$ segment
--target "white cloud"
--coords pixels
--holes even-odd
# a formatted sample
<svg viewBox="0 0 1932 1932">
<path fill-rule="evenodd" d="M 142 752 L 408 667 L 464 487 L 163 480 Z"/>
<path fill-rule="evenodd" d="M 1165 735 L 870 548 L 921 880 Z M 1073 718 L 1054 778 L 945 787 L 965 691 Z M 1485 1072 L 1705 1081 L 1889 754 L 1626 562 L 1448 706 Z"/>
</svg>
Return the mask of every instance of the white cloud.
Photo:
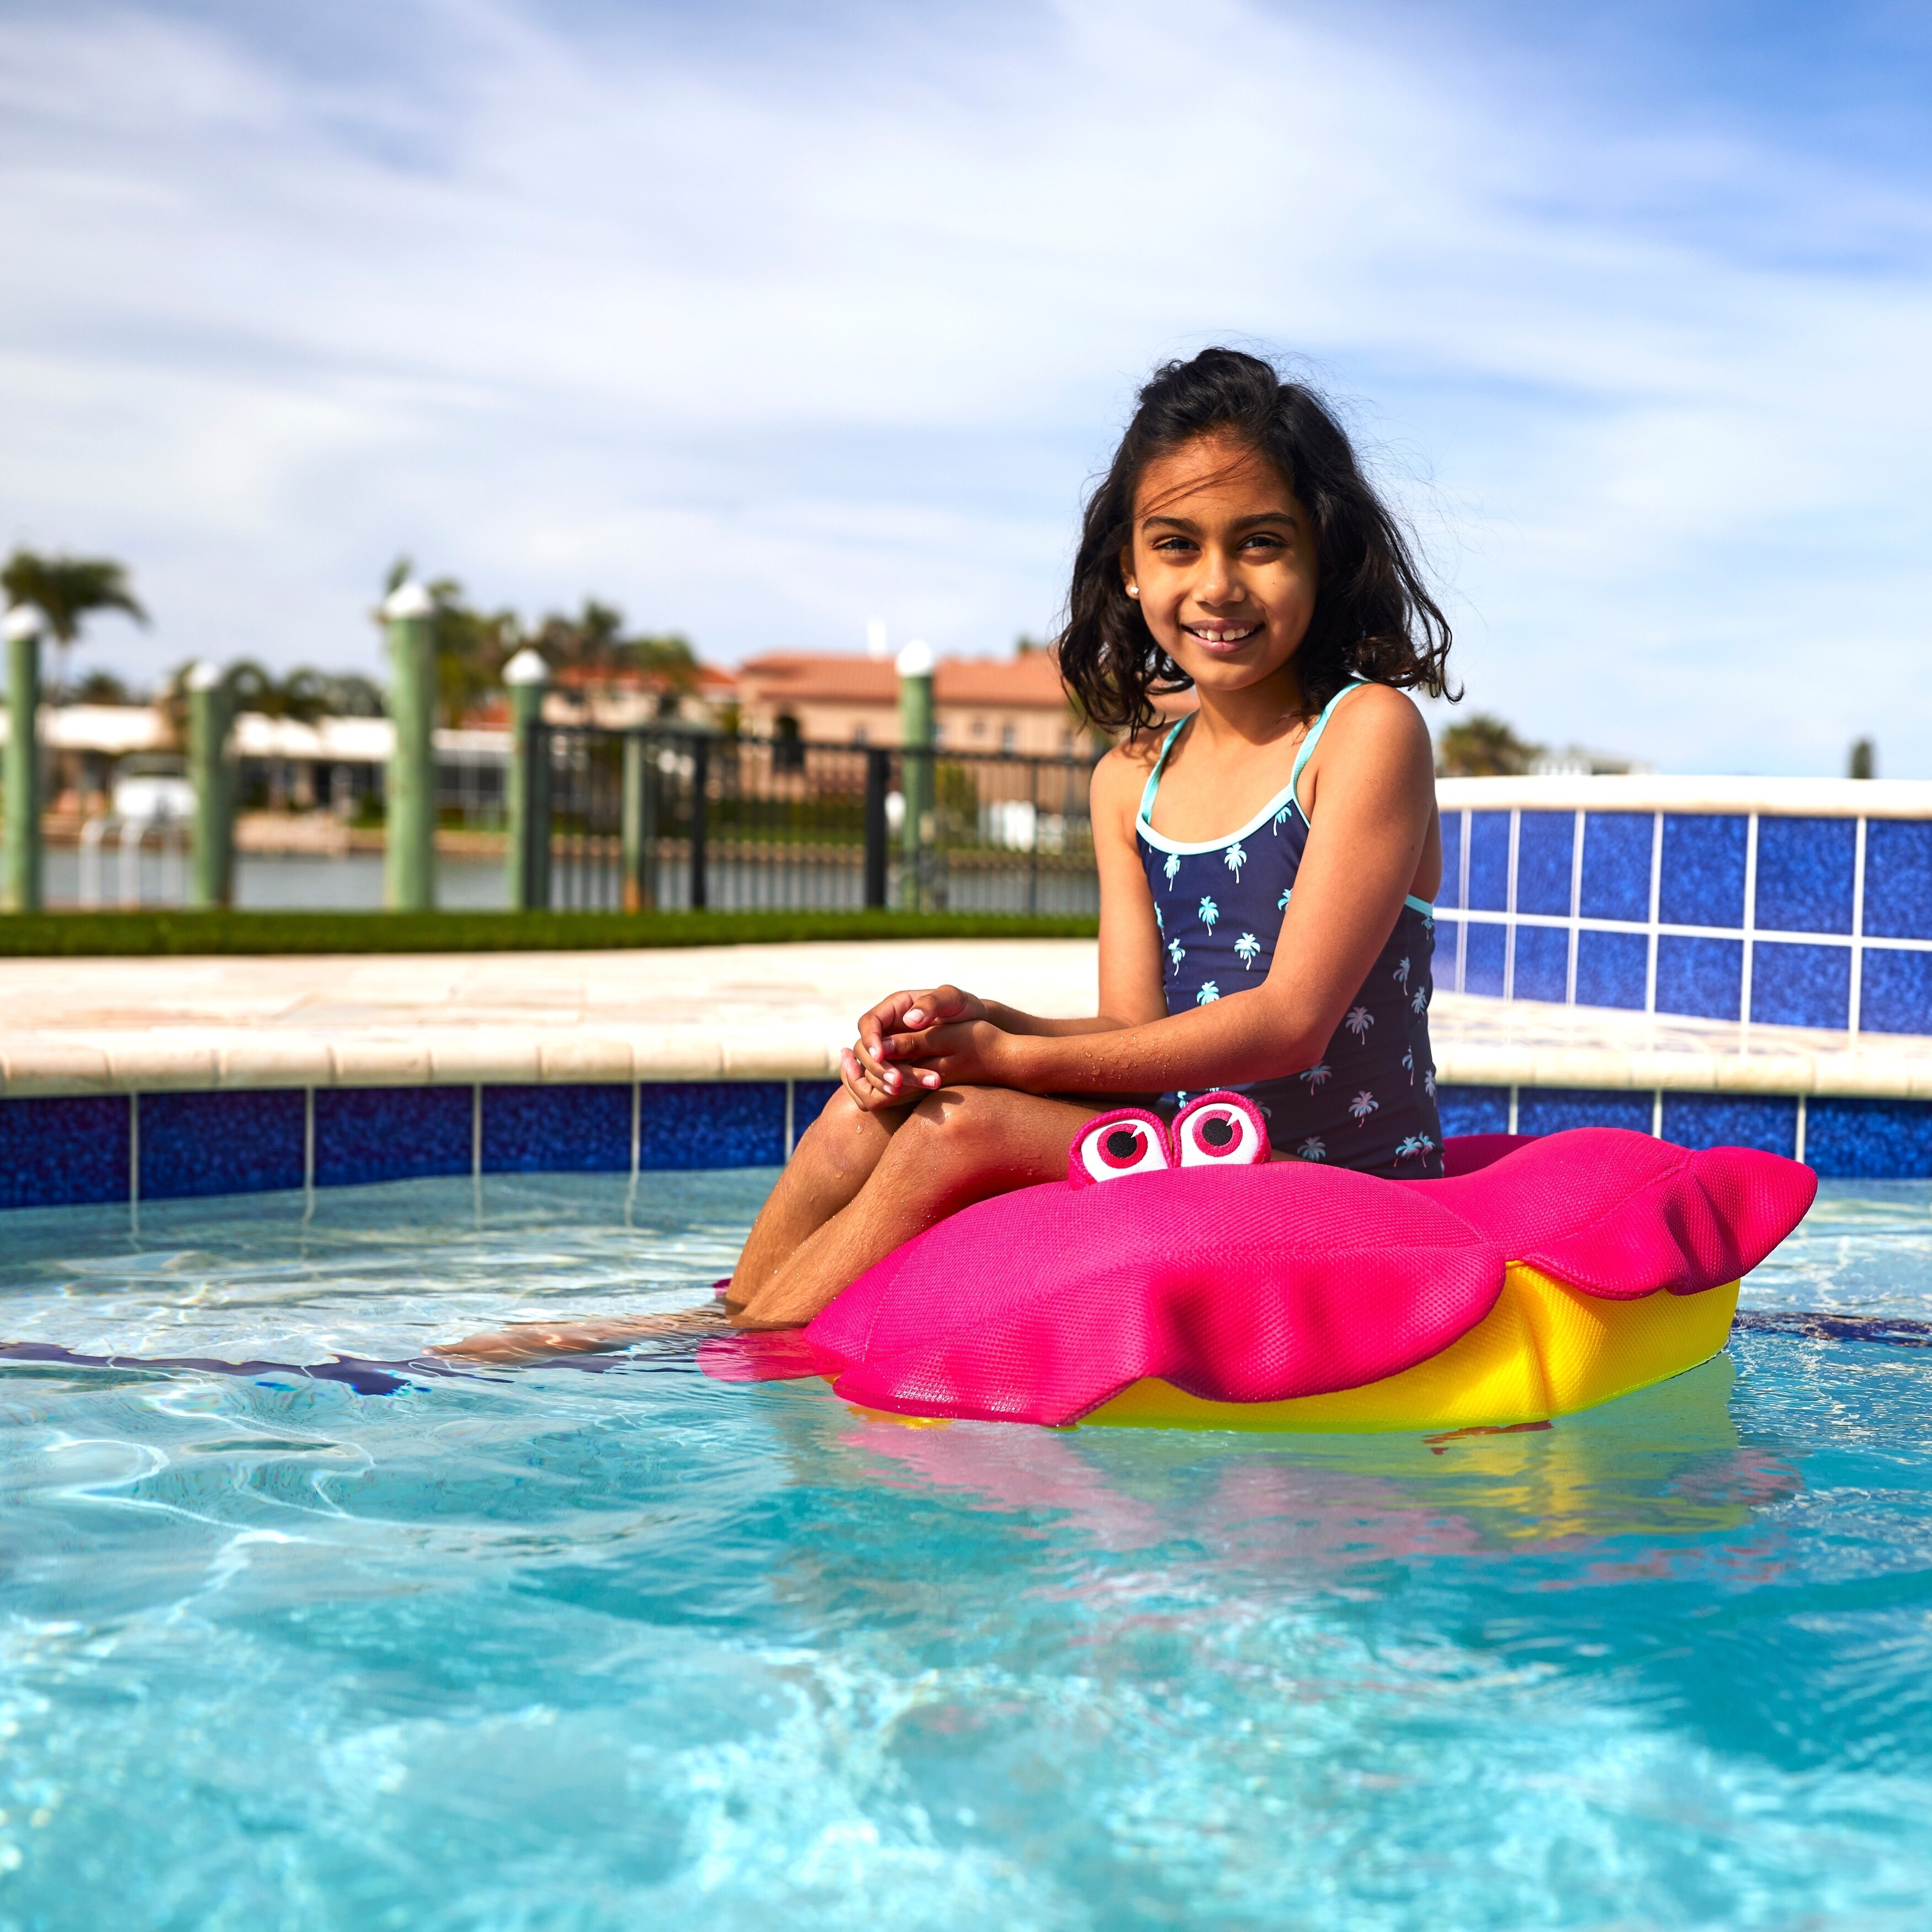
<svg viewBox="0 0 1932 1932">
<path fill-rule="evenodd" d="M 969 14 L 831 26 L 813 49 L 680 36 L 664 16 L 564 26 L 508 0 L 445 0 L 386 16 L 389 67 L 351 70 L 163 13 L 63 11 L 0 24 L 0 534 L 124 556 L 160 622 L 143 646 L 102 633 L 101 654 L 158 663 L 206 650 L 338 663 L 374 656 L 364 610 L 388 558 L 404 549 L 491 602 L 557 606 L 592 590 L 727 658 L 773 643 L 854 647 L 874 611 L 946 648 L 990 650 L 1051 622 L 1083 479 L 1103 460 L 1132 386 L 1158 356 L 1232 334 L 1305 353 L 1358 407 L 1454 584 L 1472 698 L 1544 736 L 1608 743 L 1680 768 L 1833 769 L 1855 730 L 1876 730 L 1888 772 L 1932 770 L 1932 707 L 1920 679 L 1932 426 L 1924 188 L 1694 127 L 1640 137 L 1469 46 L 1447 52 L 1375 24 L 1310 26 L 1233 0 L 1172 11 L 1076 0 L 974 37 Z M 1832 236 L 1880 235 L 1891 254 L 1849 266 Z"/>
</svg>

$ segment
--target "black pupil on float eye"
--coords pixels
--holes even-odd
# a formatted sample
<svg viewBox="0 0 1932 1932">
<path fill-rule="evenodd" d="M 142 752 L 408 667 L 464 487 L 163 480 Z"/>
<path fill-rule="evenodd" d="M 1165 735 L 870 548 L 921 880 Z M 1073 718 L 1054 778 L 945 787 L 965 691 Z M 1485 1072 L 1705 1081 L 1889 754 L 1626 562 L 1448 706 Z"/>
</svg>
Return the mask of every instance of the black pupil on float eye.
<svg viewBox="0 0 1932 1932">
<path fill-rule="evenodd" d="M 1203 1139 L 1210 1145 L 1217 1148 L 1225 1147 L 1231 1144 L 1236 1136 L 1231 1123 L 1224 1117 L 1215 1117 L 1203 1124 L 1202 1132 Z"/>
<path fill-rule="evenodd" d="M 1126 1160 L 1132 1157 L 1138 1151 L 1140 1136 L 1132 1130 L 1120 1129 L 1114 1130 L 1108 1136 L 1106 1144 L 1107 1151 L 1116 1159 Z"/>
</svg>

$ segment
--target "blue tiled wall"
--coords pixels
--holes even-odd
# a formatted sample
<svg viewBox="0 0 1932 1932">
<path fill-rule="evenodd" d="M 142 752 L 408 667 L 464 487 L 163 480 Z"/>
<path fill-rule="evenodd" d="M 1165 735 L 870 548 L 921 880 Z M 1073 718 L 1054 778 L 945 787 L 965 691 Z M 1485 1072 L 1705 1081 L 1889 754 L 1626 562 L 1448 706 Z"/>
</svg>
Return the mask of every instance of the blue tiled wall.
<svg viewBox="0 0 1932 1932">
<path fill-rule="evenodd" d="M 1932 1102 L 1820 1097 L 1808 1102 L 1805 1160 L 1822 1175 L 1862 1178 L 1932 1178 Z"/>
<path fill-rule="evenodd" d="M 1654 1102 L 1652 1094 L 1641 1092 L 1523 1088 L 1519 1090 L 1516 1132 L 1541 1136 L 1583 1126 L 1612 1126 L 1649 1135 L 1652 1126 Z"/>
<path fill-rule="evenodd" d="M 1665 1094 L 1662 1101 L 1663 1138 L 1694 1150 L 1718 1146 L 1750 1147 L 1791 1157 L 1795 1151 L 1798 1108 L 1796 1099 L 1694 1094 Z"/>
<path fill-rule="evenodd" d="M 1437 1098 L 1441 1129 L 1445 1136 L 1501 1133 L 1509 1130 L 1509 1094 L 1508 1088 L 1468 1086 L 1443 1086 L 1438 1088 Z"/>
<path fill-rule="evenodd" d="M 1514 814 L 1494 809 L 1450 810 L 1442 820 L 1445 868 L 1441 903 L 1458 914 L 1444 921 L 1435 974 L 1438 987 L 1468 993 L 1832 1030 L 1932 1034 L 1932 821 L 1868 819 L 1861 900 L 1858 820 L 1733 812 L 1570 812 L 1525 808 Z M 1466 841 L 1468 906 L 1460 907 L 1459 867 Z"/>
<path fill-rule="evenodd" d="M 143 1199 L 185 1198 L 302 1188 L 304 1183 L 305 1096 L 300 1090 L 156 1093 L 140 1096 L 140 1193 Z"/>
<path fill-rule="evenodd" d="M 494 1085 L 483 1090 L 482 1119 L 482 1166 L 484 1172 L 628 1172 L 632 1158 L 632 1090 L 628 1084 Z"/>
<path fill-rule="evenodd" d="M 315 1094 L 315 1182 L 322 1187 L 472 1172 L 474 1092 L 467 1087 L 320 1089 Z"/>
<path fill-rule="evenodd" d="M 782 1082 L 646 1085 L 641 1090 L 640 1166 L 651 1170 L 716 1168 L 780 1164 L 784 1161 L 784 1086 Z"/>
<path fill-rule="evenodd" d="M 0 1208 L 76 1204 L 127 1200 L 129 1196 L 130 1109 L 127 1096 L 17 1099 L 0 1101 Z"/>
</svg>

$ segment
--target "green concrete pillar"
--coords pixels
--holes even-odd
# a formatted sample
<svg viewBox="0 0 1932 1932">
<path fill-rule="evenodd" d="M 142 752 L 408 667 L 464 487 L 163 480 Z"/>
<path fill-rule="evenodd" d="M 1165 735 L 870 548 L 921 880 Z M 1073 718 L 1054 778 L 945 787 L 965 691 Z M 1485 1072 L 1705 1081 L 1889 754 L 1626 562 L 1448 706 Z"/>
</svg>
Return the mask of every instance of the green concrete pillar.
<svg viewBox="0 0 1932 1932">
<path fill-rule="evenodd" d="M 537 651 L 526 646 L 510 658 L 502 673 L 508 698 L 512 741 L 507 782 L 508 902 L 512 910 L 548 910 L 550 901 L 550 763 L 548 745 L 537 742 L 535 728 L 541 724 L 543 702 L 549 683 L 548 666 Z"/>
<path fill-rule="evenodd" d="M 3 623 L 8 656 L 8 734 L 4 766 L 4 880 L 0 880 L 0 902 L 8 911 L 37 912 L 42 908 L 43 886 L 38 716 L 40 701 L 40 647 L 46 619 L 37 608 L 23 604 L 8 610 Z"/>
<path fill-rule="evenodd" d="M 656 761 L 662 740 L 634 730 L 626 733 L 622 748 L 621 813 L 621 868 L 622 908 L 628 912 L 655 910 L 657 778 Z"/>
<path fill-rule="evenodd" d="M 901 906 L 906 910 L 929 910 L 932 896 L 932 848 L 934 835 L 934 723 L 932 652 L 926 644 L 915 640 L 901 650 L 895 662 L 899 680 L 900 735 L 904 814 L 902 829 Z"/>
<path fill-rule="evenodd" d="M 386 806 L 385 903 L 392 910 L 433 910 L 435 901 L 436 770 L 433 738 L 436 695 L 434 602 L 423 586 L 409 580 L 392 592 L 382 604 L 390 668 L 388 709 L 395 737 L 394 752 L 388 767 Z"/>
<path fill-rule="evenodd" d="M 194 664 L 186 676 L 189 772 L 196 797 L 189 904 L 199 910 L 227 908 L 232 902 L 234 776 L 226 751 L 232 716 L 232 698 L 223 670 L 209 660 Z"/>
</svg>

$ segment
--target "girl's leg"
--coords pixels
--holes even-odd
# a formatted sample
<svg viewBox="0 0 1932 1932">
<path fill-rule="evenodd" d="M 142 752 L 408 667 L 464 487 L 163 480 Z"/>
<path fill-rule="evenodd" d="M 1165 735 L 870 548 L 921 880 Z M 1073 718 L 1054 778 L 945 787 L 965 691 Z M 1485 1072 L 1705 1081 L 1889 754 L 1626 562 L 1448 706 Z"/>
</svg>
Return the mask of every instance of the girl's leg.
<svg viewBox="0 0 1932 1932">
<path fill-rule="evenodd" d="M 789 1327 L 806 1322 L 853 1280 L 906 1240 L 972 1202 L 1022 1186 L 1065 1178 L 1069 1142 L 1081 1124 L 1115 1102 L 1076 1101 L 976 1086 L 942 1089 L 901 1114 L 866 1177 L 844 1204 L 791 1249 L 733 1311 L 734 1322 L 752 1328 Z"/>
</svg>

